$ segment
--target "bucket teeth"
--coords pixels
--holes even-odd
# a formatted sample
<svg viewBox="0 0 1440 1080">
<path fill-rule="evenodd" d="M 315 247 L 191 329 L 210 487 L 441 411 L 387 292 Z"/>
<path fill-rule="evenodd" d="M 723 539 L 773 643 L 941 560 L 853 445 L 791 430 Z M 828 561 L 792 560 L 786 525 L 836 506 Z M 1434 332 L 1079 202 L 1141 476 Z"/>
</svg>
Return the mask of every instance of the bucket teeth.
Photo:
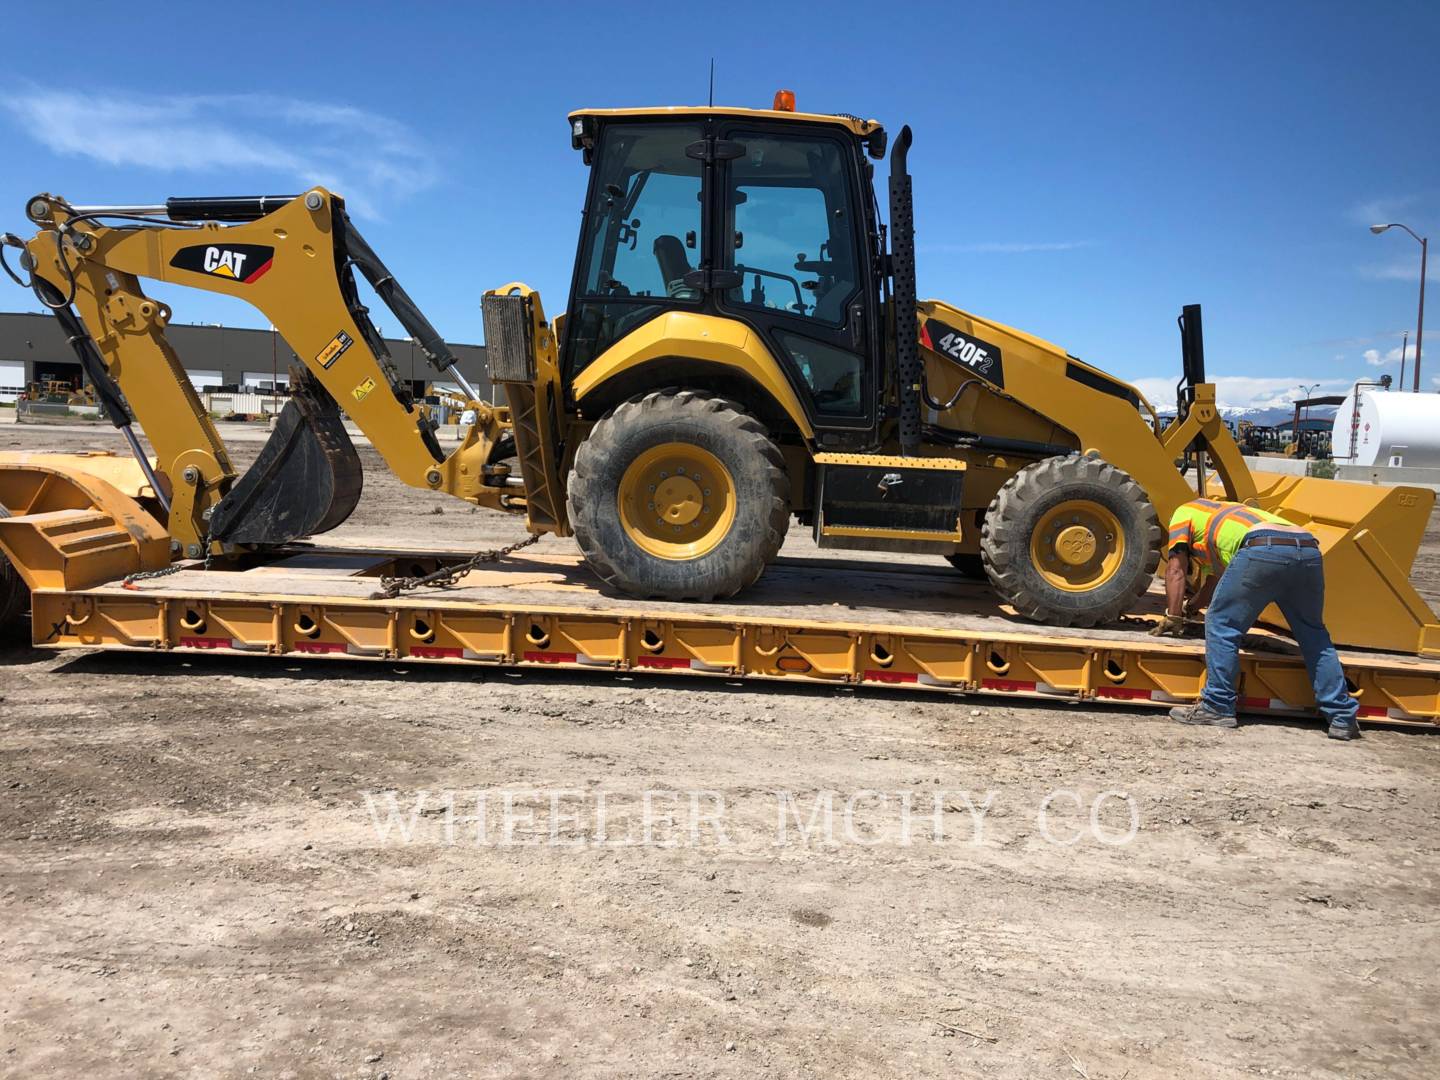
<svg viewBox="0 0 1440 1080">
<path fill-rule="evenodd" d="M 275 428 L 253 465 L 213 509 L 209 528 L 212 540 L 242 544 L 275 545 L 331 530 L 345 521 L 354 509 L 361 495 L 363 476 L 360 462 L 334 399 L 315 378 L 301 368 L 291 368 L 291 385 L 295 393 L 281 412 Z"/>
</svg>

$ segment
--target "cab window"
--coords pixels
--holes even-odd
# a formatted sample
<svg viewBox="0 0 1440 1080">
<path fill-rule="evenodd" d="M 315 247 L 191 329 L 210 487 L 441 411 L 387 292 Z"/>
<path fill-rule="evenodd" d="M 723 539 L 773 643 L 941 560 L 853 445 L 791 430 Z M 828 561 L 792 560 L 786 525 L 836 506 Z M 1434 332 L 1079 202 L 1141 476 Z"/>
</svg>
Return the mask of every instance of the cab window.
<svg viewBox="0 0 1440 1080">
<path fill-rule="evenodd" d="M 837 327 L 845 322 L 847 305 L 856 294 L 859 279 L 854 248 L 855 223 L 849 219 L 844 153 L 836 142 L 823 137 L 778 137 L 738 132 L 732 137 L 744 145 L 744 155 L 731 162 L 726 212 L 734 235 L 730 267 L 741 274 L 741 284 L 727 293 L 728 303 L 796 316 Z"/>
<path fill-rule="evenodd" d="M 582 257 L 583 274 L 578 287 L 581 295 L 611 300 L 631 297 L 699 300 L 700 292 L 682 281 L 697 261 L 701 220 L 701 162 L 686 156 L 685 148 L 702 137 L 698 125 L 654 124 L 609 128 L 603 137 L 592 190 Z"/>
</svg>

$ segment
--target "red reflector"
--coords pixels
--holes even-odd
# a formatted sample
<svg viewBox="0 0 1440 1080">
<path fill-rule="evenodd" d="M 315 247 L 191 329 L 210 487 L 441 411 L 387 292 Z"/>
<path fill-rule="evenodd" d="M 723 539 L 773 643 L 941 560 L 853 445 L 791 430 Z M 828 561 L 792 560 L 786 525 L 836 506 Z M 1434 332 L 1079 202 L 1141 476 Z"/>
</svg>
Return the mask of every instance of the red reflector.
<svg viewBox="0 0 1440 1080">
<path fill-rule="evenodd" d="M 1382 717 L 1386 716 L 1388 711 L 1385 707 L 1371 706 L 1360 706 L 1358 709 L 1358 715 L 1368 717 Z"/>
<path fill-rule="evenodd" d="M 296 642 L 294 646 L 296 652 L 311 654 L 319 654 L 342 653 L 346 652 L 346 646 L 342 643 L 318 642 Z"/>
<path fill-rule="evenodd" d="M 571 652 L 534 651 L 536 652 L 524 652 L 522 659 L 527 662 L 546 663 L 556 664 L 561 663 L 577 663 L 577 653 Z"/>
</svg>

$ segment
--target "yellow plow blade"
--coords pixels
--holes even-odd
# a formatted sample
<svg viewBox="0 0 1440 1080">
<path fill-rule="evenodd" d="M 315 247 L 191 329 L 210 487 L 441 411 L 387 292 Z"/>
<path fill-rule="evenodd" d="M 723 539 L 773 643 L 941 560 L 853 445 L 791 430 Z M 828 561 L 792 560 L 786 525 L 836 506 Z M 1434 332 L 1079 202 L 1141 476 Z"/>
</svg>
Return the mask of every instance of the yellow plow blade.
<svg viewBox="0 0 1440 1080">
<path fill-rule="evenodd" d="M 1310 530 L 1319 539 L 1325 565 L 1325 621 L 1337 645 L 1425 655 L 1440 655 L 1440 620 L 1410 583 L 1409 576 L 1435 502 L 1435 493 L 1425 488 L 1376 486 L 1335 480 L 1254 472 L 1258 505 Z M 1278 610 L 1272 606 L 1262 616 L 1265 622 L 1286 625 Z"/>
</svg>

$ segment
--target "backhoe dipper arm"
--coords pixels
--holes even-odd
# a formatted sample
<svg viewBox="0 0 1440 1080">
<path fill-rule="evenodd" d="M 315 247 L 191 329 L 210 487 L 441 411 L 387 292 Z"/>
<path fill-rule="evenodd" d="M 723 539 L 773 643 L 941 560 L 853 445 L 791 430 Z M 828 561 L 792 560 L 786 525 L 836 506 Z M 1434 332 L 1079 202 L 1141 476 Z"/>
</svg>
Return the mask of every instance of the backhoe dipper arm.
<svg viewBox="0 0 1440 1080">
<path fill-rule="evenodd" d="M 170 309 L 144 295 L 138 279 L 144 277 L 237 297 L 262 311 L 310 372 L 361 429 L 390 468 L 405 483 L 497 509 L 523 510 L 517 488 L 506 489 L 503 470 L 486 470 L 491 449 L 507 424 L 503 413 L 480 401 L 456 368 L 452 353 L 351 224 L 340 197 L 317 187 L 298 197 L 276 196 L 169 200 L 165 206 L 78 208 L 47 194 L 30 201 L 28 214 L 41 230 L 27 245 L 32 272 L 76 308 L 157 453 L 157 466 L 175 486 L 176 513 L 172 512 L 171 535 L 188 543 L 203 535 L 203 514 L 224 496 L 234 477 L 222 444 L 164 335 Z M 461 385 L 480 416 L 464 443 L 446 458 L 425 415 L 415 407 L 357 293 L 351 266 L 358 267 L 437 369 Z"/>
</svg>

